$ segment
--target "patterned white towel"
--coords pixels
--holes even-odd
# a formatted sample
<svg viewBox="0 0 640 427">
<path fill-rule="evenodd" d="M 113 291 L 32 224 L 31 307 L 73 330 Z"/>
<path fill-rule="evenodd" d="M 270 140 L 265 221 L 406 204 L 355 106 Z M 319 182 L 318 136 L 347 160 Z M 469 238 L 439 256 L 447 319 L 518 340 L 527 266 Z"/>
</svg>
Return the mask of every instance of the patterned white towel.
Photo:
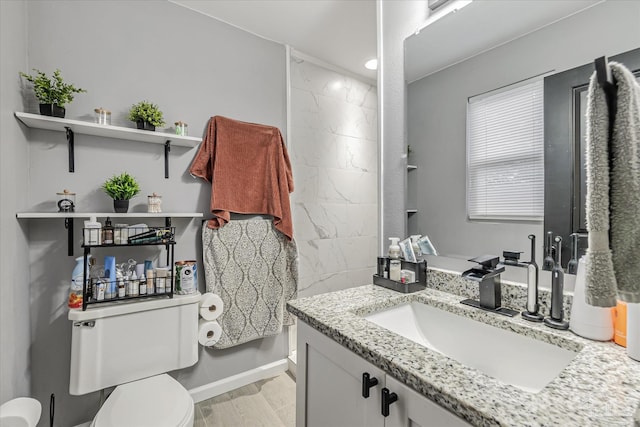
<svg viewBox="0 0 640 427">
<path fill-rule="evenodd" d="M 218 294 L 224 302 L 224 312 L 217 320 L 221 326 L 223 334 L 213 348 L 223 349 L 261 338 L 280 334 L 284 325 L 293 325 L 293 317 L 286 309 L 286 302 L 297 297 L 298 267 L 297 249 L 294 240 L 289 241 L 285 235 L 274 228 L 272 220 L 266 219 L 232 220 L 219 229 L 210 229 L 204 225 L 202 235 L 204 268 L 207 291 Z"/>
</svg>

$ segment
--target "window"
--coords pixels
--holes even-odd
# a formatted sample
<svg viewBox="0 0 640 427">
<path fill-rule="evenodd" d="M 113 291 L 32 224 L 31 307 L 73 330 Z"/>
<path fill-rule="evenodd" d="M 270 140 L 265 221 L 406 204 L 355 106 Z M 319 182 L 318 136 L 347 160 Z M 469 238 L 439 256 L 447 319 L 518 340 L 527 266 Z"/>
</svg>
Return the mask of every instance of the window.
<svg viewBox="0 0 640 427">
<path fill-rule="evenodd" d="M 543 79 L 538 79 L 470 98 L 467 107 L 467 212 L 469 219 L 506 220 L 542 220 L 544 197 Z"/>
</svg>

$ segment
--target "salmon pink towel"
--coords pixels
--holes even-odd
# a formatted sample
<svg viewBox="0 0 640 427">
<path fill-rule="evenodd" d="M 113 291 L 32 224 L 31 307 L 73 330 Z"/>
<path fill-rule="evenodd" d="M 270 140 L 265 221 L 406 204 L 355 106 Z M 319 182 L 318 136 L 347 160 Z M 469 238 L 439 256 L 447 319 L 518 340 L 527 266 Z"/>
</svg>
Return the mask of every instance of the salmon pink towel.
<svg viewBox="0 0 640 427">
<path fill-rule="evenodd" d="M 213 229 L 221 227 L 230 221 L 230 213 L 251 214 L 265 214 L 273 216 L 274 226 L 290 240 L 293 236 L 293 227 L 290 206 L 289 194 L 294 188 L 290 162 L 284 141 L 278 128 L 264 125 L 242 122 L 219 116 L 215 116 L 210 119 L 206 135 L 191 165 L 190 173 L 212 183 L 211 201 L 210 208 L 215 217 L 208 222 L 208 227 Z"/>
</svg>

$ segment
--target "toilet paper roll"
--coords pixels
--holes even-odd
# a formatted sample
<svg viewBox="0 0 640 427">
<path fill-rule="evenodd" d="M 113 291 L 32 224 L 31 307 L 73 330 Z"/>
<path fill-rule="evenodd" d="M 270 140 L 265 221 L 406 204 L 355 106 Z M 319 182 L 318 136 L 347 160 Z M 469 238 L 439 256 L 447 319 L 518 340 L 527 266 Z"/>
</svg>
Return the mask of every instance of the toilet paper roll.
<svg viewBox="0 0 640 427">
<path fill-rule="evenodd" d="M 222 334 L 222 329 L 217 321 L 210 321 L 203 319 L 199 319 L 199 323 L 198 338 L 199 343 L 204 346 L 210 347 L 218 342 Z"/>
<path fill-rule="evenodd" d="M 223 312 L 224 308 L 224 304 L 221 298 L 216 294 L 210 293 L 206 293 L 202 295 L 200 303 L 200 316 L 204 319 L 212 321 L 217 319 Z"/>
</svg>

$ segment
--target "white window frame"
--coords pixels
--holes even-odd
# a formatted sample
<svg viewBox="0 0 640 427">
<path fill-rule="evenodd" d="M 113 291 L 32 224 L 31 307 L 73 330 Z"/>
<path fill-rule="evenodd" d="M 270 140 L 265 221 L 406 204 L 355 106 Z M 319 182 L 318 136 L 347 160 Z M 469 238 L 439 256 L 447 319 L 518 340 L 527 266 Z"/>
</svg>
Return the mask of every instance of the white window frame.
<svg viewBox="0 0 640 427">
<path fill-rule="evenodd" d="M 544 122 L 543 75 L 480 95 L 469 98 L 467 103 L 466 170 L 466 198 L 467 216 L 469 220 L 525 221 L 542 222 L 544 215 Z"/>
</svg>

